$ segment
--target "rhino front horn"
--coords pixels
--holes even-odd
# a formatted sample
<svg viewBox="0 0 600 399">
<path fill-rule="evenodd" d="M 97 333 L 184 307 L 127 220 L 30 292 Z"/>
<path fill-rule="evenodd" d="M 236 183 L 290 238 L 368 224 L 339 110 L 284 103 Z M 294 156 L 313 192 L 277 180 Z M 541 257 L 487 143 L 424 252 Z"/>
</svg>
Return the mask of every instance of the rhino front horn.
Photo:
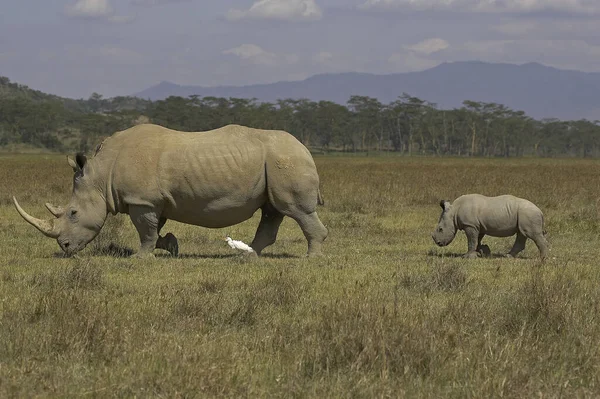
<svg viewBox="0 0 600 399">
<path fill-rule="evenodd" d="M 53 220 L 43 220 L 35 218 L 30 215 L 21 208 L 15 197 L 13 197 L 13 201 L 16 208 L 20 215 L 28 222 L 35 227 L 41 232 L 45 235 L 51 238 L 58 238 L 59 233 L 55 227 Z"/>
<path fill-rule="evenodd" d="M 50 213 L 51 213 L 57 218 L 61 217 L 65 212 L 64 208 L 60 207 L 62 206 L 57 206 L 53 205 L 50 203 L 45 203 L 46 208 L 48 209 Z"/>
</svg>

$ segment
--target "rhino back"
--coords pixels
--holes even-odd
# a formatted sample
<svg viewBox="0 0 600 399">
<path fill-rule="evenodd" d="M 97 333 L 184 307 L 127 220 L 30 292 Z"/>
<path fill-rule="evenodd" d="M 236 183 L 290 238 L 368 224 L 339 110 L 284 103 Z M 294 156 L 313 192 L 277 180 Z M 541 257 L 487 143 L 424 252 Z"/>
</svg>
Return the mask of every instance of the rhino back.
<svg viewBox="0 0 600 399">
<path fill-rule="evenodd" d="M 269 136 L 248 128 L 233 125 L 207 132 L 180 132 L 153 125 L 140 125 L 125 131 L 117 133 L 103 143 L 103 151 L 116 153 L 110 180 L 116 203 L 120 204 L 120 211 L 126 211 L 127 205 L 145 205 L 163 208 L 165 217 L 184 222 L 212 227 L 237 223 L 250 217 L 266 201 L 264 168 L 267 149 L 265 143 Z"/>
<path fill-rule="evenodd" d="M 489 197 L 477 194 L 470 194 L 459 197 L 455 202 L 457 209 L 457 222 L 461 228 L 468 226 L 474 226 L 481 232 L 489 235 L 501 237 L 515 235 L 517 230 L 519 208 L 522 200 L 511 195 L 505 195 L 494 197 Z"/>
</svg>

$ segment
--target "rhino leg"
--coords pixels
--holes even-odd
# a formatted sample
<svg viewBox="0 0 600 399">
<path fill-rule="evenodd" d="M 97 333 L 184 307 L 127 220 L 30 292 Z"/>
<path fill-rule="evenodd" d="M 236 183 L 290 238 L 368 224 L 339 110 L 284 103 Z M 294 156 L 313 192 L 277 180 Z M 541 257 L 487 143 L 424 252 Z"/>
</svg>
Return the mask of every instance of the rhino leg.
<svg viewBox="0 0 600 399">
<path fill-rule="evenodd" d="M 171 233 L 167 233 L 164 237 L 160 235 L 160 231 L 165 224 L 168 219 L 161 217 L 158 224 L 157 228 L 157 232 L 159 235 L 156 244 L 155 248 L 160 249 L 166 250 L 173 256 L 178 256 L 178 241 L 176 237 Z"/>
<path fill-rule="evenodd" d="M 328 234 L 328 230 L 321 222 L 316 211 L 309 214 L 290 215 L 300 226 L 308 242 L 308 249 L 307 256 L 310 257 L 322 255 L 322 245 Z"/>
<path fill-rule="evenodd" d="M 548 243 L 546 239 L 542 233 L 532 236 L 531 239 L 533 240 L 540 252 L 540 256 L 543 262 L 547 257 L 548 255 Z"/>
<path fill-rule="evenodd" d="M 479 237 L 479 232 L 477 228 L 471 227 L 465 227 L 464 229 L 468 242 L 468 252 L 464 256 L 464 258 L 472 259 L 476 258 L 481 255 L 477 252 L 480 242 Z"/>
<path fill-rule="evenodd" d="M 512 257 L 516 257 L 519 253 L 525 249 L 527 237 L 519 231 L 518 230 L 516 239 L 514 244 L 507 256 Z"/>
<path fill-rule="evenodd" d="M 254 238 L 250 246 L 253 248 L 256 254 L 260 255 L 263 249 L 268 246 L 273 244 L 275 242 L 280 225 L 283 219 L 284 215 L 275 209 L 271 204 L 268 203 L 261 208 L 261 219 Z"/>
<path fill-rule="evenodd" d="M 156 247 L 158 236 L 159 217 L 155 209 L 145 206 L 130 206 L 129 213 L 131 219 L 140 237 L 140 249 L 133 257 L 140 257 L 140 258 L 153 256 L 152 252 Z"/>
</svg>

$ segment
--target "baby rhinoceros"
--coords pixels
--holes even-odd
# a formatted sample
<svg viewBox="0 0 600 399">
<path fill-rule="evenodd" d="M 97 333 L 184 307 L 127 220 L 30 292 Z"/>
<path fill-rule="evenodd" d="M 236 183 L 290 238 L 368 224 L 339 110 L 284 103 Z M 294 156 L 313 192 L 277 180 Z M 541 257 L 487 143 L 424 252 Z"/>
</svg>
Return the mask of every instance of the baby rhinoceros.
<svg viewBox="0 0 600 399">
<path fill-rule="evenodd" d="M 463 257 L 470 258 L 476 258 L 487 246 L 480 244 L 485 235 L 497 237 L 508 237 L 516 234 L 516 241 L 507 256 L 514 257 L 525 248 L 527 238 L 531 238 L 539 249 L 542 260 L 546 259 L 548 252 L 548 244 L 545 237 L 543 213 L 537 206 L 528 200 L 509 195 L 503 195 L 495 197 L 489 197 L 477 194 L 469 194 L 458 197 L 452 204 L 448 201 L 443 200 L 439 203 L 443 210 L 436 228 L 432 234 L 432 238 L 438 246 L 445 246 L 451 243 L 456 234 L 457 230 L 464 230 L 468 240 L 468 251 Z"/>
</svg>

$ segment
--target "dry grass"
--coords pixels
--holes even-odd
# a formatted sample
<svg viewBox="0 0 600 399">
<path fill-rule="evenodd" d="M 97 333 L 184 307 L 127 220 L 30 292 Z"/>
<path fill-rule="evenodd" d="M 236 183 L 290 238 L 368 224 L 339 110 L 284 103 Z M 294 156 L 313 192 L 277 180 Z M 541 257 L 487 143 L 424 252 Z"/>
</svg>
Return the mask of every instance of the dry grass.
<svg viewBox="0 0 600 399">
<path fill-rule="evenodd" d="M 143 397 L 400 397 L 594 397 L 600 395 L 600 305 L 599 234 L 600 164 L 594 161 L 521 159 L 517 160 L 398 158 L 316 158 L 327 206 L 320 209 L 321 218 L 330 229 L 325 258 L 303 259 L 306 243 L 296 223 L 285 219 L 277 243 L 255 262 L 235 256 L 221 239 L 226 234 L 250 242 L 259 218 L 222 230 L 211 230 L 169 222 L 164 228 L 179 237 L 181 257 L 174 259 L 159 251 L 153 261 L 128 258 L 137 245 L 136 233 L 126 216 L 111 217 L 100 236 L 76 259 L 61 259 L 58 246 L 25 223 L 11 206 L 10 197 L 14 194 L 34 216 L 48 215 L 43 202 L 67 203 L 72 175 L 62 156 L 1 156 L 0 163 L 0 297 L 0 397 L 138 396 Z M 456 256 L 466 251 L 466 241 L 462 234 L 447 248 L 435 248 L 429 234 L 439 218 L 439 199 L 453 199 L 467 191 L 491 195 L 509 193 L 530 199 L 544 210 L 552 248 L 550 261 L 541 266 L 535 246 L 530 242 L 519 260 L 500 258 L 512 246 L 512 239 L 485 238 L 495 257 L 468 261 Z"/>
</svg>

